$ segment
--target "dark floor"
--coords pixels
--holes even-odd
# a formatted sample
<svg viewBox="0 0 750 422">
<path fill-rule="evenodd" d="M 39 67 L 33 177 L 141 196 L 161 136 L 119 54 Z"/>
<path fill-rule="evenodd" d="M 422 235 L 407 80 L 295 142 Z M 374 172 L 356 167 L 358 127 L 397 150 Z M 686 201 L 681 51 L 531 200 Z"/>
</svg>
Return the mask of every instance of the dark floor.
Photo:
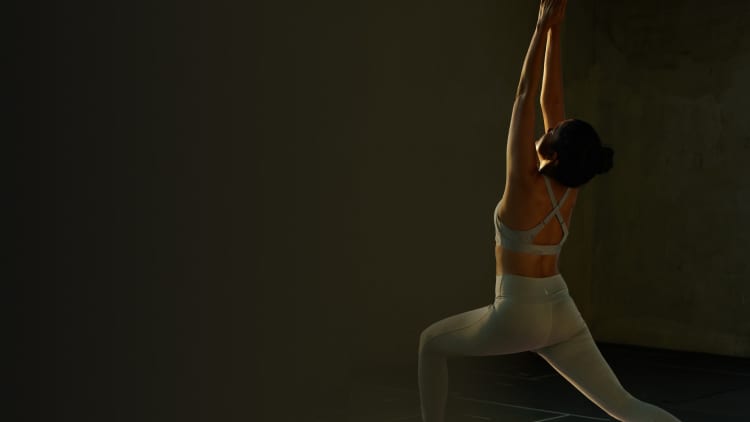
<svg viewBox="0 0 750 422">
<path fill-rule="evenodd" d="M 538 356 L 531 352 L 512 355 L 489 357 L 460 358 L 449 360 L 450 386 L 446 422 L 530 422 L 552 421 L 561 422 L 614 420 L 588 400 Z M 659 350 L 599 343 L 600 350 L 626 389 L 638 398 L 666 409 L 685 422 L 729 422 L 750 421 L 750 359 Z M 354 382 L 347 419 L 352 422 L 421 422 L 415 364 L 411 367 L 385 370 L 381 368 L 359 376 Z"/>
</svg>

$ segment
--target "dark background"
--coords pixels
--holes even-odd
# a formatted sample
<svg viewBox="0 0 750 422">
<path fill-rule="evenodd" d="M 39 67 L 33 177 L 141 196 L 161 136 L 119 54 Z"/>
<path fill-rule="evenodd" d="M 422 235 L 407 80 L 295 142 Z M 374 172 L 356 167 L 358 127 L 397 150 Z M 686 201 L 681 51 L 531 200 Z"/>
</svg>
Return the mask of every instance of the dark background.
<svg viewBox="0 0 750 422">
<path fill-rule="evenodd" d="M 49 6 L 26 4 L 13 9 L 9 20 L 20 29 L 12 35 L 9 88 L 12 116 L 10 196 L 14 211 L 8 226 L 13 242 L 12 338 L 15 420 L 140 421 L 331 420 L 332 409 L 345 413 L 347 385 L 360 371 L 415 364 L 419 332 L 434 320 L 490 302 L 494 280 L 492 212 L 504 185 L 504 142 L 516 83 L 536 15 L 537 2 L 264 2 L 162 3 L 67 2 Z M 581 200 L 562 268 L 574 296 L 598 340 L 748 357 L 750 334 L 745 301 L 748 267 L 740 247 L 747 242 L 748 178 L 729 162 L 746 151 L 749 131 L 739 110 L 746 109 L 746 81 L 737 76 L 750 65 L 745 2 L 726 2 L 707 11 L 703 2 L 677 1 L 655 7 L 644 1 L 604 5 L 591 1 L 570 2 L 564 40 L 568 114 L 589 119 L 618 152 L 617 172 L 597 182 Z"/>
<path fill-rule="evenodd" d="M 362 85 L 363 60 L 361 12 L 355 4 L 258 3 L 66 2 L 53 5 L 26 5 L 15 10 L 19 31 L 14 36 L 12 88 L 18 127 L 12 191 L 16 211 L 13 225 L 18 314 L 13 325 L 18 336 L 12 341 L 20 359 L 14 362 L 17 420 L 165 421 L 170 420 L 292 420 L 310 412 L 309 406 L 341 405 L 348 370 L 349 335 L 354 318 L 340 314 L 354 295 L 341 280 L 353 280 L 359 263 L 355 246 L 357 210 L 351 153 L 361 117 L 354 102 Z M 294 397 L 295 408 L 282 404 L 282 398 Z"/>
</svg>

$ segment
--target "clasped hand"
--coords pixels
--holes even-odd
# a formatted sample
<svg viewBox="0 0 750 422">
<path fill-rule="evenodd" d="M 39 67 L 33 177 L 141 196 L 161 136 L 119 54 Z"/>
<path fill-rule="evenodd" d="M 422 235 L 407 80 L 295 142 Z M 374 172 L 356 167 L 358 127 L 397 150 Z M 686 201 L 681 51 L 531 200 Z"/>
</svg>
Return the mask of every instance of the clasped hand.
<svg viewBox="0 0 750 422">
<path fill-rule="evenodd" d="M 567 0 L 541 0 L 537 22 L 537 26 L 544 30 L 545 30 L 560 24 L 563 21 Z"/>
</svg>

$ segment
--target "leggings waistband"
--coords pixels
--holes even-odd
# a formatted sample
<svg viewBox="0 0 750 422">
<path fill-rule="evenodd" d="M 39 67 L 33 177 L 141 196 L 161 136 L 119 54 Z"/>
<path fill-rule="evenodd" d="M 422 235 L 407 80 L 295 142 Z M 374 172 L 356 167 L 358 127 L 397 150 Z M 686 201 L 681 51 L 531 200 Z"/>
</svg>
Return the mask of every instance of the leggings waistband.
<svg viewBox="0 0 750 422">
<path fill-rule="evenodd" d="M 562 275 L 558 273 L 554 275 L 546 277 L 531 277 L 512 274 L 508 274 L 496 275 L 495 292 L 496 299 L 500 297 L 508 298 L 529 299 L 539 299 L 543 300 L 552 299 L 552 296 L 567 294 L 568 290 Z"/>
</svg>

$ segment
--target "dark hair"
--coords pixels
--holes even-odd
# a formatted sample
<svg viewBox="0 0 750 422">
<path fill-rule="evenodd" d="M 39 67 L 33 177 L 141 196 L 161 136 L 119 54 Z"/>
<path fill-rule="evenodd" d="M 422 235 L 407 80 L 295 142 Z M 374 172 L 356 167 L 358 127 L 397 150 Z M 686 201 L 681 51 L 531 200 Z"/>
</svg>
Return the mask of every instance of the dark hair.
<svg viewBox="0 0 750 422">
<path fill-rule="evenodd" d="M 591 125 L 581 120 L 573 119 L 562 124 L 557 131 L 557 138 L 551 146 L 552 150 L 557 153 L 557 159 L 542 169 L 542 173 L 555 179 L 562 184 L 569 187 L 578 187 L 586 183 L 596 175 L 608 172 L 613 166 L 613 149 L 602 145 L 600 138 Z"/>
</svg>

